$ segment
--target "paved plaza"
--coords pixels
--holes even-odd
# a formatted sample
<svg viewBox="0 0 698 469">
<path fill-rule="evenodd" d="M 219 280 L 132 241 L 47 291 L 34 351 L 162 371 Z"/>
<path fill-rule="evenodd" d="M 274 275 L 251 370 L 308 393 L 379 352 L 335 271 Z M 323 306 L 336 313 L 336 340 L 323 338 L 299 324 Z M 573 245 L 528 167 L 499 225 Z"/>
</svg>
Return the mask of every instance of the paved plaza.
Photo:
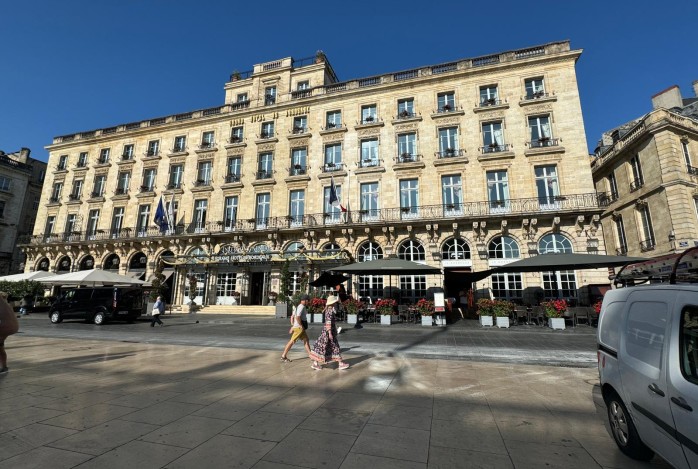
<svg viewBox="0 0 698 469">
<path fill-rule="evenodd" d="M 211 468 L 252 467 L 258 469 L 305 468 L 623 468 L 668 467 L 659 458 L 646 465 L 626 458 L 618 451 L 604 425 L 604 410 L 599 404 L 597 370 L 592 367 L 561 367 L 442 358 L 415 358 L 399 351 L 371 353 L 360 347 L 347 350 L 345 357 L 352 367 L 344 372 L 334 366 L 314 372 L 298 344 L 290 353 L 291 364 L 278 361 L 284 338 L 279 339 L 277 350 L 138 342 L 129 338 L 120 341 L 32 336 L 29 331 L 8 338 L 10 372 L 0 377 L 0 468 Z M 145 325 L 154 336 L 165 337 L 169 328 L 150 329 Z"/>
</svg>

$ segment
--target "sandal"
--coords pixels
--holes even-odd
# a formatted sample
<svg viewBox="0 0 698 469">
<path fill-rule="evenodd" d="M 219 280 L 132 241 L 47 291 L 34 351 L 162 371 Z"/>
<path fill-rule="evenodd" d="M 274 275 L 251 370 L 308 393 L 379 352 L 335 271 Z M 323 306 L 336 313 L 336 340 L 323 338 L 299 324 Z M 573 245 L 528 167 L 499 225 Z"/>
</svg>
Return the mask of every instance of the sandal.
<svg viewBox="0 0 698 469">
<path fill-rule="evenodd" d="M 348 369 L 350 366 L 349 364 L 345 362 L 341 362 L 338 367 L 339 371 L 340 370 Z"/>
<path fill-rule="evenodd" d="M 286 357 L 283 357 L 282 355 L 281 360 L 283 362 L 292 362 L 292 360 L 291 360 Z"/>
<path fill-rule="evenodd" d="M 313 362 L 311 365 L 311 368 L 315 370 L 322 370 L 322 369 L 318 364 L 317 362 Z"/>
</svg>

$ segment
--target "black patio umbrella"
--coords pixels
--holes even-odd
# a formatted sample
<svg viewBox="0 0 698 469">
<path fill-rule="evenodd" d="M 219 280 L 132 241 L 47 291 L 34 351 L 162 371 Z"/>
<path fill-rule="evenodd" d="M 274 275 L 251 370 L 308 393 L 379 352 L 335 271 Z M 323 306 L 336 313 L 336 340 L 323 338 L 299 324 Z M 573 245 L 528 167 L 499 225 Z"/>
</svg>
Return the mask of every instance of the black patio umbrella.
<svg viewBox="0 0 698 469">
<path fill-rule="evenodd" d="M 325 270 L 318 278 L 311 282 L 309 282 L 309 285 L 315 287 L 321 287 L 325 286 L 330 287 L 334 287 L 350 279 L 351 278 L 341 274 L 337 274 L 326 271 Z"/>
<path fill-rule="evenodd" d="M 535 272 L 557 270 L 576 270 L 623 266 L 630 263 L 644 261 L 646 258 L 618 256 L 576 253 L 546 253 L 519 260 L 491 270 L 489 274 L 509 272 Z"/>
<path fill-rule="evenodd" d="M 370 275 L 418 275 L 441 274 L 441 269 L 418 263 L 401 259 L 393 258 L 386 258 L 371 261 L 354 263 L 328 269 L 331 272 L 341 272 L 349 274 Z"/>
</svg>

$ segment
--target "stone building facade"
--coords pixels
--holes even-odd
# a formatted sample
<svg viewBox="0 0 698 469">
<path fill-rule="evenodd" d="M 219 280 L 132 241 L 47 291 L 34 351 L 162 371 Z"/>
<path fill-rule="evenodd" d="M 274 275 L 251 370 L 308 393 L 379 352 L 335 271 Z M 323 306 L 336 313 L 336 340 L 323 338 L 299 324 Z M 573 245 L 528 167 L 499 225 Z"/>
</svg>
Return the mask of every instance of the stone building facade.
<svg viewBox="0 0 698 469">
<path fill-rule="evenodd" d="M 527 302 L 546 297 L 583 295 L 585 285 L 608 282 L 605 271 L 497 275 L 472 285 L 469 274 L 547 251 L 604 252 L 598 220 L 602 211 L 592 181 L 574 66 L 581 53 L 565 41 L 341 82 L 323 53 L 302 61 L 289 58 L 258 64 L 249 72 L 233 73 L 225 86 L 225 100 L 222 106 L 57 137 L 50 146 L 49 173 L 33 237 L 23 246 L 31 260 L 27 269 L 71 270 L 97 266 L 148 279 L 160 259 L 164 260 L 173 304 L 183 304 L 191 294 L 198 304 L 228 304 L 239 300 L 244 304 L 265 304 L 269 291 L 278 291 L 282 264 L 288 259 L 294 290 L 323 270 L 351 260 L 362 261 L 393 255 L 443 268 L 443 276 L 355 276 L 350 288 L 356 296 L 382 297 L 387 287 L 399 287 L 406 301 L 414 301 L 436 288 L 445 288 L 449 297 L 469 288 Z"/>
<path fill-rule="evenodd" d="M 16 152 L 6 153 L 0 150 L 0 275 L 5 275 L 19 273 L 25 270 L 25 257 L 23 252 L 17 249 L 17 241 L 33 233 L 36 216 L 40 202 L 42 187 L 46 171 L 46 163 L 30 157 L 31 149 L 23 148 Z"/>
<path fill-rule="evenodd" d="M 679 87 L 673 86 L 652 97 L 653 110 L 644 116 L 604 133 L 595 152 L 595 157 L 592 162 L 592 172 L 597 191 L 606 208 L 601 217 L 606 245 L 609 251 L 632 256 L 653 257 L 679 252 L 698 245 L 698 80 L 693 85 L 695 98 L 682 98 Z"/>
</svg>

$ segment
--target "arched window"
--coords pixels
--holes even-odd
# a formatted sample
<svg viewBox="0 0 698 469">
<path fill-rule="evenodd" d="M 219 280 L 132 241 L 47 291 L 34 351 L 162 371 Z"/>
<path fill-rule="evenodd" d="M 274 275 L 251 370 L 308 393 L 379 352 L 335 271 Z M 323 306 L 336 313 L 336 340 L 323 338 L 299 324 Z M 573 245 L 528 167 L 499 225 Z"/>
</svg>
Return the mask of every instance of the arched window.
<svg viewBox="0 0 698 469">
<path fill-rule="evenodd" d="M 79 270 L 89 270 L 94 268 L 94 260 L 93 256 L 90 255 L 86 255 L 80 262 L 79 266 Z"/>
<path fill-rule="evenodd" d="M 407 240 L 401 244 L 398 248 L 398 256 L 400 259 L 417 262 L 426 260 L 425 250 L 421 243 L 413 240 Z"/>
<path fill-rule="evenodd" d="M 206 253 L 204 249 L 200 247 L 195 247 L 189 252 L 189 256 L 194 257 L 205 257 Z"/>
<path fill-rule="evenodd" d="M 105 259 L 103 267 L 104 270 L 118 270 L 119 268 L 120 263 L 120 259 L 118 255 L 116 254 L 111 254 Z"/>
<path fill-rule="evenodd" d="M 39 261 L 37 266 L 37 270 L 48 271 L 49 269 L 49 263 L 50 265 L 48 258 L 43 257 L 40 261 Z"/>
<path fill-rule="evenodd" d="M 571 302 L 576 301 L 577 293 L 576 276 L 574 270 L 568 270 L 564 271 L 554 271 L 542 272 L 544 296 L 546 299 L 557 298 L 564 298 Z M 571 242 L 566 236 L 558 233 L 552 233 L 542 237 L 538 244 L 540 254 L 553 253 L 573 253 L 573 248 Z"/>
<path fill-rule="evenodd" d="M 408 301 L 415 304 L 420 298 L 426 297 L 426 275 L 404 275 L 399 277 L 401 301 Z M 424 262 L 426 258 L 424 248 L 421 243 L 413 240 L 407 240 L 398 247 L 398 257 L 401 259 L 416 262 Z"/>
<path fill-rule="evenodd" d="M 506 236 L 500 236 L 491 240 L 488 247 L 489 258 L 500 259 L 505 259 L 520 258 L 520 253 L 518 243 L 513 238 Z"/>
<path fill-rule="evenodd" d="M 360 298 L 371 298 L 371 302 L 375 302 L 376 298 L 383 298 L 383 277 L 380 275 L 362 275 L 358 277 L 358 286 Z M 357 262 L 365 262 L 380 259 L 384 256 L 382 250 L 378 244 L 373 242 L 364 242 L 358 249 Z"/>
<path fill-rule="evenodd" d="M 358 252 L 358 262 L 365 262 L 380 259 L 384 256 L 381 248 L 377 243 L 371 242 L 366 242 L 359 247 Z"/>
<path fill-rule="evenodd" d="M 300 254 L 302 254 L 305 249 L 304 243 L 296 242 L 290 242 L 284 250 L 284 257 L 288 258 L 292 258 L 296 257 Z"/>
<path fill-rule="evenodd" d="M 255 253 L 266 253 L 266 252 L 270 251 L 270 249 L 266 244 L 262 243 L 253 246 L 250 250 L 250 252 Z"/>
<path fill-rule="evenodd" d="M 57 266 L 56 268 L 57 272 L 70 272 L 71 264 L 72 264 L 70 259 L 68 256 L 64 256 L 58 261 Z"/>
<path fill-rule="evenodd" d="M 455 260 L 470 259 L 471 255 L 470 248 L 466 241 L 461 238 L 451 238 L 443 244 L 441 252 L 443 260 Z"/>
<path fill-rule="evenodd" d="M 141 252 L 137 252 L 131 259 L 129 263 L 129 270 L 137 270 L 146 268 L 147 258 L 145 254 Z"/>
<path fill-rule="evenodd" d="M 572 245 L 569 239 L 563 235 L 554 233 L 543 236 L 539 242 L 539 254 L 554 253 L 573 253 Z"/>
</svg>

